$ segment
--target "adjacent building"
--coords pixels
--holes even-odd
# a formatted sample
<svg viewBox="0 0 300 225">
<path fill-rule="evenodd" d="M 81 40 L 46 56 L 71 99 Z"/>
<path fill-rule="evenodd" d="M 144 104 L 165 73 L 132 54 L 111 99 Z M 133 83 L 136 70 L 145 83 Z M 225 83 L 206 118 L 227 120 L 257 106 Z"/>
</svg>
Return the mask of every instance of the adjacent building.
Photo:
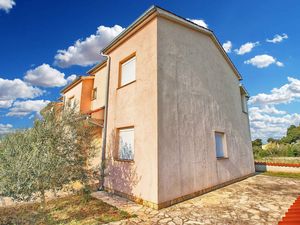
<svg viewBox="0 0 300 225">
<path fill-rule="evenodd" d="M 106 173 L 104 185 L 107 190 L 154 208 L 161 208 L 198 195 L 213 189 L 244 178 L 254 173 L 254 168 L 247 108 L 247 91 L 240 84 L 241 76 L 225 52 L 212 31 L 158 7 L 154 6 L 144 13 L 107 46 L 102 51 L 108 58 L 90 70 L 87 76 L 79 78 L 62 90 L 64 102 L 77 101 L 81 112 L 90 115 L 99 125 L 99 140 L 104 141 L 104 154 L 106 162 Z"/>
</svg>

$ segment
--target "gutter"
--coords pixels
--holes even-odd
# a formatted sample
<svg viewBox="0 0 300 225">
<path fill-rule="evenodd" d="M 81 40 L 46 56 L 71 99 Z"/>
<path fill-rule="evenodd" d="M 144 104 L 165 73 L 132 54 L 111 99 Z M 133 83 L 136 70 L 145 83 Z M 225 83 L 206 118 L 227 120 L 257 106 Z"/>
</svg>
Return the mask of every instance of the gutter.
<svg viewBox="0 0 300 225">
<path fill-rule="evenodd" d="M 108 107 L 109 89 L 109 81 L 110 75 L 109 77 L 110 71 L 110 57 L 109 55 L 105 55 L 102 51 L 101 54 L 101 55 L 107 58 L 107 71 L 106 88 L 104 112 L 104 117 L 103 134 L 102 147 L 101 162 L 100 169 L 99 186 L 99 190 L 102 191 L 104 190 L 104 181 L 105 175 L 106 153 L 106 149 L 107 131 L 107 123 Z"/>
</svg>

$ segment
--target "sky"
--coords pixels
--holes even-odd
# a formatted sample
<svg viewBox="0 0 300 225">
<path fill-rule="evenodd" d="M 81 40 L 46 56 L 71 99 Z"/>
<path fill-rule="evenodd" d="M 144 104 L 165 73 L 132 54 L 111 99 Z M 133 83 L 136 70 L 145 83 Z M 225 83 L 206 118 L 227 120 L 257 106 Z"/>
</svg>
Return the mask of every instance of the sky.
<svg viewBox="0 0 300 225">
<path fill-rule="evenodd" d="M 141 1 L 133 0 L 112 1 L 90 0 L 75 0 L 71 1 L 63 0 L 0 0 L 0 136 L 12 131 L 31 127 L 34 119 L 39 115 L 39 110 L 52 101 L 56 101 L 60 95 L 59 91 L 78 76 L 83 75 L 94 65 L 101 60 L 100 50 L 147 9 L 152 5 L 157 5 L 214 31 L 225 50 L 239 71 L 243 78 L 242 82 L 251 96 L 248 102 L 252 139 L 259 138 L 265 140 L 269 137 L 279 138 L 285 134 L 286 128 L 293 124 L 298 126 L 300 122 L 300 47 L 299 43 L 300 37 L 300 2 L 296 0 L 283 1 L 279 0 L 253 0 L 249 1 L 229 0 L 225 1 L 217 0 L 187 0 L 183 1 L 171 0 L 145 0 Z"/>
</svg>

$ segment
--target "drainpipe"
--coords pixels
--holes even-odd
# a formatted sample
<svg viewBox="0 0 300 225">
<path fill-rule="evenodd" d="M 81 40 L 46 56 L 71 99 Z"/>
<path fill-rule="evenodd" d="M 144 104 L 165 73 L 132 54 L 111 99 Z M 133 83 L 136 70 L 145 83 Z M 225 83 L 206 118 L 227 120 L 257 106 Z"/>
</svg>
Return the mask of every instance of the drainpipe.
<svg viewBox="0 0 300 225">
<path fill-rule="evenodd" d="M 105 168 L 106 152 L 106 148 L 107 130 L 107 121 L 108 107 L 109 89 L 109 83 L 110 65 L 110 56 L 108 55 L 106 55 L 101 52 L 101 55 L 107 58 L 107 70 L 106 89 L 105 100 L 104 117 L 104 121 L 102 137 L 103 137 L 102 144 L 102 153 L 101 157 L 100 174 L 100 180 L 99 190 L 102 191 L 104 190 L 104 186 Z"/>
</svg>

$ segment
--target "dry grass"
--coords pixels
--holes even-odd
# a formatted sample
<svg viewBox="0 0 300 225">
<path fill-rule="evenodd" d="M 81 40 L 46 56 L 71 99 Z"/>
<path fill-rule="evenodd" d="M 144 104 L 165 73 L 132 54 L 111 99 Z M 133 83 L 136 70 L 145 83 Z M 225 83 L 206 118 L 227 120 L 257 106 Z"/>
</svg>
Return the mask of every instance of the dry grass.
<svg viewBox="0 0 300 225">
<path fill-rule="evenodd" d="M 81 196 L 75 195 L 77 196 L 70 196 L 57 199 L 47 202 L 46 210 L 42 212 L 38 203 L 20 205 L 12 207 L 0 207 L 0 225 L 13 225 L 18 224 L 27 225 L 31 225 L 35 224 L 40 225 L 55 225 L 59 224 L 64 225 L 68 224 L 71 225 L 93 225 L 106 223 L 108 222 L 122 220 L 130 217 L 129 214 L 105 203 L 95 198 L 91 197 L 89 201 L 87 201 Z"/>
</svg>

